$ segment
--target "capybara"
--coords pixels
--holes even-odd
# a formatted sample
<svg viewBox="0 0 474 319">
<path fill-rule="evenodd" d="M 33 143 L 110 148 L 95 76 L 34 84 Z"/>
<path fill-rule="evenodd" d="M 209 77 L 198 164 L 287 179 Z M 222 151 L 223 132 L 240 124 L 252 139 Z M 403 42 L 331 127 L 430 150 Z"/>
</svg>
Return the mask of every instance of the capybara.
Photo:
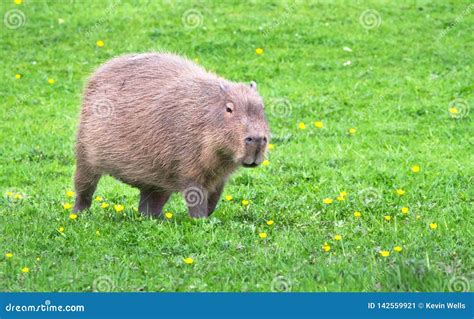
<svg viewBox="0 0 474 319">
<path fill-rule="evenodd" d="M 214 211 L 227 178 L 239 166 L 254 167 L 260 164 L 264 159 L 269 139 L 269 129 L 264 113 L 263 101 L 257 90 L 255 82 L 248 84 L 231 82 L 205 70 L 190 60 L 170 53 L 148 53 L 127 55 L 115 58 L 101 66 L 90 78 L 85 90 L 77 137 L 75 187 L 77 196 L 73 211 L 80 211 L 90 207 L 95 189 L 101 176 L 107 174 L 140 189 L 139 211 L 145 215 L 156 217 L 162 215 L 162 208 L 173 192 L 183 192 L 191 217 L 207 217 Z"/>
</svg>

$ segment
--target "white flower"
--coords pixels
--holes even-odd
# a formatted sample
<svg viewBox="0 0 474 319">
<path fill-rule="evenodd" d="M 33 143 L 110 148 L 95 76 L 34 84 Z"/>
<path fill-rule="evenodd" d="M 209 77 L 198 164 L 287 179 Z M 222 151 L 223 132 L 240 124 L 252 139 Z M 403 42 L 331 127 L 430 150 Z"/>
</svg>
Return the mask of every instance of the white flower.
<svg viewBox="0 0 474 319">
<path fill-rule="evenodd" d="M 343 63 L 344 66 L 348 66 L 351 65 L 352 62 L 349 60 Z"/>
<path fill-rule="evenodd" d="M 343 50 L 347 52 L 352 52 L 352 49 L 348 47 L 343 47 Z"/>
<path fill-rule="evenodd" d="M 60 18 L 58 20 L 58 24 L 62 24 L 66 21 L 64 19 Z"/>
</svg>

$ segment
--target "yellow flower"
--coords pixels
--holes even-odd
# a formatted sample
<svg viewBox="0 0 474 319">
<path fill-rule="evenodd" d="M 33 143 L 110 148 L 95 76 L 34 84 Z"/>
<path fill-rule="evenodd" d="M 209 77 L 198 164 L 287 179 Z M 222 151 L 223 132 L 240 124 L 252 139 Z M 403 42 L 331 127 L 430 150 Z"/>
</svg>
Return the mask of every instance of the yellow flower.
<svg viewBox="0 0 474 319">
<path fill-rule="evenodd" d="M 264 160 L 262 163 L 263 166 L 268 166 L 270 164 L 269 160 Z"/>
<path fill-rule="evenodd" d="M 458 114 L 459 112 L 457 108 L 455 107 L 451 107 L 449 110 L 450 113 L 453 114 Z"/>
<path fill-rule="evenodd" d="M 324 124 L 323 126 L 323 122 L 319 121 L 315 121 L 317 122 L 314 122 L 315 127 L 318 128 L 323 128 Z"/>
<path fill-rule="evenodd" d="M 322 246 L 323 251 L 328 252 L 331 250 L 331 246 L 327 243 L 325 242 Z"/>
<path fill-rule="evenodd" d="M 18 200 L 23 198 L 24 197 L 20 194 L 15 194 L 14 197 L 14 199 Z"/>
<path fill-rule="evenodd" d="M 335 198 L 339 201 L 344 201 L 345 199 L 345 197 L 343 196 L 338 196 Z"/>
<path fill-rule="evenodd" d="M 328 205 L 333 203 L 333 199 L 331 198 L 324 198 L 323 201 L 324 204 L 328 204 Z"/>
<path fill-rule="evenodd" d="M 96 235 L 99 236 L 100 236 L 100 231 L 98 230 L 96 230 Z"/>
<path fill-rule="evenodd" d="M 225 198 L 227 201 L 232 201 L 233 199 L 234 198 L 230 195 L 226 195 Z"/>
<path fill-rule="evenodd" d="M 72 221 L 73 220 L 77 219 L 78 215 L 73 213 L 69 215 L 69 217 Z"/>
<path fill-rule="evenodd" d="M 343 191 L 339 193 L 339 196 L 344 197 L 345 197 L 349 194 L 345 191 Z"/>
<path fill-rule="evenodd" d="M 170 212 L 166 212 L 165 215 L 165 216 L 167 219 L 171 219 L 173 216 L 174 215 Z"/>
<path fill-rule="evenodd" d="M 15 77 L 17 79 L 19 79 L 23 76 L 20 74 L 16 74 Z"/>
<path fill-rule="evenodd" d="M 48 83 L 51 85 L 55 83 L 55 80 L 51 78 L 49 80 L 48 78 Z"/>
<path fill-rule="evenodd" d="M 5 258 L 12 258 L 13 257 L 13 253 L 9 253 L 11 252 L 5 254 Z"/>
<path fill-rule="evenodd" d="M 387 221 L 390 221 L 391 220 L 391 216 L 387 215 L 383 218 Z"/>
<path fill-rule="evenodd" d="M 354 212 L 354 217 L 359 218 L 361 217 L 361 213 L 359 211 L 355 211 L 357 212 Z"/>
<path fill-rule="evenodd" d="M 304 130 L 306 127 L 304 122 L 300 122 L 298 125 L 298 128 L 302 130 Z"/>
<path fill-rule="evenodd" d="M 269 150 L 273 150 L 275 147 L 275 145 L 271 143 L 269 145 L 268 143 L 268 148 Z"/>
<path fill-rule="evenodd" d="M 14 0 L 14 3 L 18 5 L 22 4 L 23 0 Z"/>
<path fill-rule="evenodd" d="M 99 47 L 103 47 L 105 44 L 103 40 L 98 40 L 96 43 L 97 46 Z"/>
<path fill-rule="evenodd" d="M 193 258 L 189 257 L 185 258 L 183 260 L 184 263 L 189 264 L 187 265 L 193 264 L 194 261 Z"/>
<path fill-rule="evenodd" d="M 25 266 L 25 268 L 24 266 L 21 270 L 22 273 L 28 273 L 29 272 L 29 268 Z"/>
<path fill-rule="evenodd" d="M 342 237 L 341 235 L 335 235 L 334 238 L 334 240 L 339 241 L 343 238 Z"/>
<path fill-rule="evenodd" d="M 401 252 L 402 251 L 402 247 L 400 246 L 396 246 L 392 249 L 396 252 Z"/>
<path fill-rule="evenodd" d="M 58 232 L 60 233 L 64 233 L 65 228 L 61 226 L 61 227 L 58 228 Z"/>
<path fill-rule="evenodd" d="M 243 206 L 248 206 L 249 205 L 249 201 L 247 200 L 242 200 L 242 202 L 241 202 Z"/>
<path fill-rule="evenodd" d="M 274 222 L 273 220 L 269 220 L 265 223 L 267 223 L 267 225 L 271 226 L 272 224 L 273 226 Z"/>
<path fill-rule="evenodd" d="M 419 165 L 413 165 L 411 169 L 413 173 L 417 173 L 420 172 L 421 169 Z"/>
<path fill-rule="evenodd" d="M 262 55 L 264 51 L 262 48 L 256 48 L 255 53 L 258 55 Z"/>
<path fill-rule="evenodd" d="M 401 211 L 403 214 L 407 214 L 409 212 L 409 208 L 407 207 L 403 207 L 402 206 Z"/>
<path fill-rule="evenodd" d="M 122 212 L 124 210 L 124 206 L 119 204 L 115 204 L 117 205 L 114 205 L 114 210 L 118 213 Z"/>
<path fill-rule="evenodd" d="M 267 238 L 267 234 L 268 233 L 263 232 L 259 233 L 259 236 L 262 240 L 263 239 Z"/>
<path fill-rule="evenodd" d="M 8 191 L 4 194 L 8 197 L 12 197 L 13 196 L 13 192 L 9 191 Z"/>
<path fill-rule="evenodd" d="M 95 200 L 100 202 L 103 201 L 103 197 L 99 196 L 97 196 L 96 195 Z"/>
<path fill-rule="evenodd" d="M 437 229 L 438 226 L 437 223 L 430 223 L 429 227 L 433 230 Z"/>
<path fill-rule="evenodd" d="M 100 207 L 105 209 L 106 208 L 110 206 L 109 204 L 104 202 L 105 203 L 102 203 Z"/>
<path fill-rule="evenodd" d="M 406 193 L 405 192 L 403 189 L 397 189 L 396 191 L 397 195 L 402 196 Z"/>
<path fill-rule="evenodd" d="M 357 131 L 356 128 L 350 128 L 349 130 L 349 134 L 354 135 L 356 132 Z"/>
<path fill-rule="evenodd" d="M 76 194 L 72 191 L 67 191 L 66 194 L 66 196 L 71 198 L 72 197 Z"/>
<path fill-rule="evenodd" d="M 68 210 L 72 208 L 72 205 L 69 203 L 65 203 L 62 205 L 65 210 Z"/>
<path fill-rule="evenodd" d="M 37 256 L 36 261 L 40 262 L 38 261 L 41 261 L 41 259 L 42 258 L 38 257 Z"/>
<path fill-rule="evenodd" d="M 385 250 L 382 250 L 379 252 L 382 257 L 388 257 L 390 254 L 390 252 Z"/>
</svg>

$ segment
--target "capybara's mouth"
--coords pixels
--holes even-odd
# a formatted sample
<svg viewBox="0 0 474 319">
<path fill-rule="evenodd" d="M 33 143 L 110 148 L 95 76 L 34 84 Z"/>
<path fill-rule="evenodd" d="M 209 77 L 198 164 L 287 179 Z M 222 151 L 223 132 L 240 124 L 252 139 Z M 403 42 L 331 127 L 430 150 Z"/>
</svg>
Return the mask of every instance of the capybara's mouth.
<svg viewBox="0 0 474 319">
<path fill-rule="evenodd" d="M 242 165 L 247 168 L 253 168 L 258 166 L 260 164 L 258 164 L 254 162 L 254 163 L 249 164 L 243 163 Z"/>
</svg>

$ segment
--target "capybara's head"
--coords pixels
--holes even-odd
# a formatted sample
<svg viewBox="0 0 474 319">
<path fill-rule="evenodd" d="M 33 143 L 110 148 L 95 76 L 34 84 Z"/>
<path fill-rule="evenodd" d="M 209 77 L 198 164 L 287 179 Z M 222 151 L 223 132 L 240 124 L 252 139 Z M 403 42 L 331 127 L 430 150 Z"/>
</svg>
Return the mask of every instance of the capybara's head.
<svg viewBox="0 0 474 319">
<path fill-rule="evenodd" d="M 256 83 L 254 82 L 248 84 L 222 84 L 220 88 L 224 98 L 217 110 L 224 115 L 217 117 L 223 121 L 219 125 L 225 133 L 226 144 L 226 151 L 231 154 L 233 161 L 246 167 L 256 167 L 264 160 L 269 140 L 269 127 L 264 112 L 264 106 L 263 101 L 257 90 Z"/>
</svg>

